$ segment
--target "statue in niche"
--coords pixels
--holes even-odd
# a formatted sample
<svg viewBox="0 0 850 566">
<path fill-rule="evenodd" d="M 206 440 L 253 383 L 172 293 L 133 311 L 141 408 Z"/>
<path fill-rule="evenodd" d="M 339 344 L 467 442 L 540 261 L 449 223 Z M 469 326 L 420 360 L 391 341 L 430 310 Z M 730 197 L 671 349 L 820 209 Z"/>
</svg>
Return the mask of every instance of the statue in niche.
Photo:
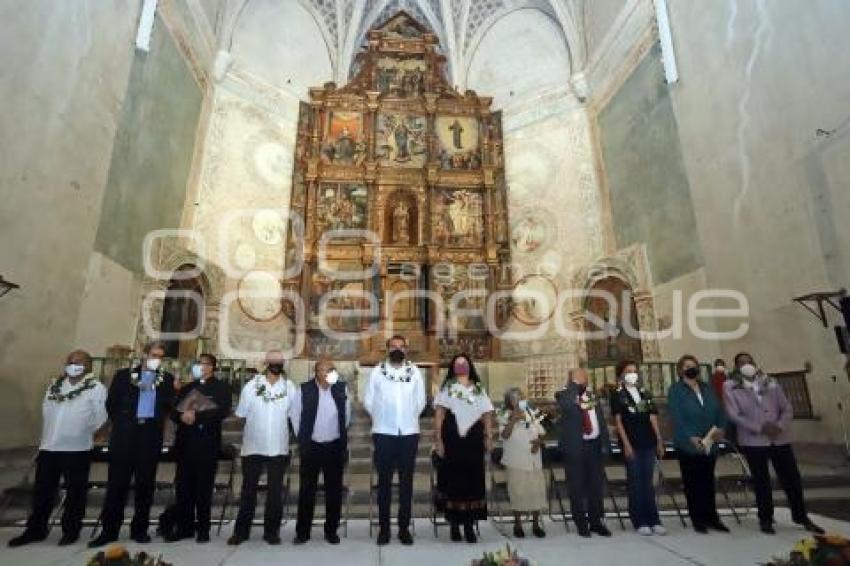
<svg viewBox="0 0 850 566">
<path fill-rule="evenodd" d="M 404 122 L 400 122 L 398 126 L 394 130 L 394 136 L 397 149 L 396 161 L 402 162 L 410 159 L 410 154 L 408 146 L 409 136 L 409 130 Z"/>
<path fill-rule="evenodd" d="M 456 149 L 463 149 L 461 136 L 464 130 L 460 122 L 456 118 L 449 128 L 452 133 L 453 144 Z"/>
<path fill-rule="evenodd" d="M 393 230 L 392 239 L 393 243 L 404 244 L 408 244 L 409 240 L 409 206 L 403 202 L 398 202 L 394 208 L 392 216 L 393 218 Z"/>
<path fill-rule="evenodd" d="M 355 142 L 350 133 L 347 127 L 343 127 L 342 131 L 337 139 L 335 151 L 335 159 L 342 161 L 352 161 L 355 153 Z"/>
</svg>

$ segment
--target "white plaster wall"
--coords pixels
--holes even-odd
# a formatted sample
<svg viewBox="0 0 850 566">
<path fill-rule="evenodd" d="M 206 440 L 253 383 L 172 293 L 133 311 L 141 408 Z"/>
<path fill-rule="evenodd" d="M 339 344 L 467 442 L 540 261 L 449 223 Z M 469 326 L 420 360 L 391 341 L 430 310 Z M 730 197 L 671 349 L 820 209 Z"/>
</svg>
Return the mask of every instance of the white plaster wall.
<svg viewBox="0 0 850 566">
<path fill-rule="evenodd" d="M 100 204 L 131 61 L 139 2 L 87 0 L 56 2 L 52 0 L 9 0 L 0 4 L 0 97 L 3 101 L 0 116 L 0 221 L 4 245 L 0 249 L 0 274 L 22 287 L 0 300 L 0 385 L 5 393 L 0 400 L 0 448 L 34 442 L 40 429 L 40 399 L 48 379 L 57 374 L 67 352 L 75 347 L 78 314 L 89 270 L 89 260 L 100 213 Z"/>
<path fill-rule="evenodd" d="M 483 36 L 479 44 L 474 46 L 467 73 L 466 85 L 481 95 L 494 96 L 494 108 L 501 108 L 551 88 L 566 85 L 570 75 L 569 58 L 563 33 L 557 23 L 541 11 L 532 9 L 524 9 L 512 12 L 497 20 Z"/>
<path fill-rule="evenodd" d="M 249 73 L 274 86 L 290 89 L 302 98 L 306 98 L 308 88 L 321 85 L 334 78 L 328 48 L 313 17 L 298 1 L 262 0 L 251 0 L 241 14 L 234 30 L 232 52 L 235 67 Z"/>
<path fill-rule="evenodd" d="M 139 311 L 140 281 L 138 277 L 111 259 L 98 252 L 92 252 L 90 256 L 83 294 L 81 300 L 75 335 L 77 347 L 82 348 L 96 355 L 104 355 L 109 347 L 116 345 L 132 345 Z"/>
<path fill-rule="evenodd" d="M 682 79 L 671 90 L 705 258 L 706 286 L 740 289 L 750 297 L 752 331 L 742 340 L 720 345 L 727 358 L 739 349 L 750 349 L 768 370 L 798 370 L 806 359 L 814 364 L 810 379 L 816 412 L 822 416 L 821 439 L 837 441 L 840 437 L 836 401 L 850 392 L 845 376 L 834 385 L 829 376 L 844 374 L 832 331 L 820 328 L 814 317 L 790 301 L 797 294 L 847 287 L 850 231 L 846 165 L 850 160 L 847 123 L 850 94 L 850 41 L 846 32 L 850 23 L 850 12 L 842 0 L 822 0 L 802 10 L 795 1 L 697 2 L 674 0 L 670 3 L 671 20 Z M 819 137 L 817 128 L 833 133 Z"/>
<path fill-rule="evenodd" d="M 580 21 L 582 22 L 587 46 L 588 55 L 590 59 L 594 58 L 595 52 L 602 44 L 606 35 L 610 30 L 620 13 L 630 0 L 585 0 L 579 5 Z"/>
</svg>

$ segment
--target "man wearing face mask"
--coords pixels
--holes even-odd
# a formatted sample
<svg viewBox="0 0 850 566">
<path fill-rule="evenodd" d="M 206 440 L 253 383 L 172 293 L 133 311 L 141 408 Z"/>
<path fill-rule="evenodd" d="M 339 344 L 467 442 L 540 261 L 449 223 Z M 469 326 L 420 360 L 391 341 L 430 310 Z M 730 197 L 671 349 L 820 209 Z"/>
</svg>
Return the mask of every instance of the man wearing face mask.
<svg viewBox="0 0 850 566">
<path fill-rule="evenodd" d="M 589 538 L 592 532 L 604 537 L 610 537 L 611 533 L 604 523 L 604 460 L 610 449 L 609 433 L 602 409 L 592 390 L 588 386 L 588 375 L 585 369 L 574 369 L 569 372 L 568 381 L 564 389 L 557 392 L 555 396 L 560 415 L 557 422 L 557 428 L 560 448 L 563 456 L 572 516 L 580 536 Z"/>
<path fill-rule="evenodd" d="M 100 535 L 89 543 L 89 547 L 98 547 L 117 540 L 123 520 L 124 509 L 132 481 L 134 488 L 134 514 L 130 529 L 131 538 L 138 543 L 151 542 L 148 532 L 150 509 L 154 493 L 156 473 L 161 452 L 164 422 L 173 408 L 174 377 L 162 369 L 161 362 L 165 355 L 165 343 L 152 342 L 145 345 L 140 365 L 119 370 L 112 379 L 106 401 L 106 407 L 112 426 L 109 444 L 109 464 L 106 494 L 102 514 L 102 529 Z"/>
<path fill-rule="evenodd" d="M 387 341 L 388 359 L 382 362 L 372 370 L 363 399 L 365 409 L 371 415 L 374 446 L 374 460 L 378 473 L 379 531 L 377 541 L 378 545 L 387 545 L 390 540 L 390 511 L 392 479 L 396 469 L 399 475 L 399 493 L 398 536 L 403 545 L 413 545 L 413 538 L 409 530 L 413 489 L 413 478 L 419 438 L 419 418 L 427 403 L 424 385 L 419 369 L 411 362 L 406 360 L 407 340 L 402 336 L 393 336 Z"/>
<path fill-rule="evenodd" d="M 742 352 L 735 356 L 735 370 L 724 386 L 725 407 L 729 418 L 737 424 L 738 443 L 751 471 L 761 530 L 766 534 L 775 534 L 773 513 L 774 509 L 771 482 L 768 465 L 770 461 L 785 492 L 794 522 L 801 525 L 810 532 L 823 533 L 822 529 L 811 521 L 807 514 L 803 496 L 802 482 L 790 440 L 790 427 L 793 416 L 793 410 L 781 386 L 771 377 L 760 370 L 748 353 Z"/>
<path fill-rule="evenodd" d="M 230 387 L 215 377 L 217 358 L 210 354 L 202 354 L 191 369 L 193 381 L 181 388 L 174 406 L 178 409 L 172 413 L 172 419 L 177 425 L 175 440 L 175 449 L 177 460 L 176 487 L 176 533 L 163 533 L 165 540 L 174 541 L 195 536 L 198 543 L 209 542 L 211 504 L 218 457 L 220 451 L 222 422 L 230 413 L 232 398 Z"/>
<path fill-rule="evenodd" d="M 32 511 L 23 534 L 10 540 L 9 547 L 16 547 L 46 539 L 48 531 L 48 522 L 55 503 L 61 476 L 64 480 L 67 490 L 62 521 L 62 535 L 59 546 L 73 544 L 78 538 L 85 512 L 93 435 L 105 423 L 107 416 L 105 408 L 106 389 L 91 373 L 91 357 L 86 351 L 76 350 L 68 355 L 63 373 L 50 384 L 42 404 L 43 424 L 40 446 L 36 462 L 36 472 L 33 490 Z"/>
<path fill-rule="evenodd" d="M 279 545 L 281 541 L 279 533 L 282 519 L 283 505 L 283 477 L 289 462 L 289 423 L 293 418 L 293 399 L 297 393 L 295 386 L 284 374 L 284 357 L 282 352 L 276 350 L 266 353 L 266 374 L 259 374 L 243 387 L 235 415 L 245 420 L 241 450 L 242 482 L 239 509 L 232 536 L 228 540 L 228 545 L 238 545 L 249 539 L 256 505 L 258 484 L 262 472 L 266 472 L 268 489 L 266 494 L 263 538 L 269 545 Z M 293 427 L 297 426 L 293 420 Z"/>
<path fill-rule="evenodd" d="M 350 424 L 351 410 L 346 384 L 341 381 L 332 361 L 327 358 L 321 358 L 316 362 L 314 378 L 302 384 L 293 401 L 293 424 L 298 441 L 300 457 L 298 511 L 294 544 L 303 544 L 310 539 L 314 513 L 316 492 L 319 472 L 323 476 L 326 510 L 325 514 L 324 535 L 329 544 L 338 544 L 340 540 L 337 534 L 342 506 L 343 471 L 347 457 L 347 429 Z"/>
</svg>

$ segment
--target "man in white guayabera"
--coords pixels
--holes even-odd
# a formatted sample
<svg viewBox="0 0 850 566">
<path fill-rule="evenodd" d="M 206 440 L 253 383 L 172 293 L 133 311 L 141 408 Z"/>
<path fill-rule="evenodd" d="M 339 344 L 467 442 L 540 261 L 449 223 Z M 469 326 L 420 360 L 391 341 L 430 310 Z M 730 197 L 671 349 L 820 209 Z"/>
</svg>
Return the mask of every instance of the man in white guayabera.
<svg viewBox="0 0 850 566">
<path fill-rule="evenodd" d="M 407 342 L 403 336 L 395 335 L 387 341 L 388 358 L 374 368 L 370 374 L 364 398 L 364 405 L 372 420 L 372 430 L 374 445 L 374 462 L 378 472 L 379 531 L 377 541 L 378 545 L 387 545 L 390 540 L 390 509 L 393 474 L 398 470 L 399 484 L 398 536 L 403 545 L 413 545 L 413 538 L 409 529 L 410 523 L 414 471 L 419 439 L 419 417 L 426 405 L 426 396 L 423 380 L 419 369 L 407 359 Z"/>
</svg>

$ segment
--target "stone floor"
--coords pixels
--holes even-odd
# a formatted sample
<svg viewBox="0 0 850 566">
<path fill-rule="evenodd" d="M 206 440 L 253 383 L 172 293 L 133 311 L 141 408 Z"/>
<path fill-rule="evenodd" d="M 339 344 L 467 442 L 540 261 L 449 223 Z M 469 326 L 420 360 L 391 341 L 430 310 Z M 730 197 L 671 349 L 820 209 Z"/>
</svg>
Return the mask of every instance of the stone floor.
<svg viewBox="0 0 850 566">
<path fill-rule="evenodd" d="M 463 566 L 485 550 L 494 550 L 508 543 L 515 544 L 538 566 L 606 564 L 627 563 L 632 566 L 701 565 L 743 566 L 761 564 L 774 555 L 790 550 L 806 533 L 790 523 L 787 511 L 780 508 L 777 512 L 778 527 L 776 536 L 770 537 L 760 534 L 754 517 L 747 518 L 738 526 L 730 516 L 725 520 L 732 529 L 731 534 L 700 535 L 682 527 L 678 520 L 667 518 L 666 523 L 670 533 L 663 537 L 644 537 L 615 528 L 613 539 L 580 539 L 573 533 L 566 533 L 562 525 L 547 522 L 548 538 L 541 540 L 527 538 L 517 542 L 504 535 L 491 523 L 481 524 L 481 541 L 476 545 L 448 542 L 446 529 L 441 529 L 440 538 L 435 539 L 428 523 L 419 519 L 416 545 L 404 548 L 395 540 L 388 546 L 379 549 L 369 535 L 366 521 L 353 521 L 348 537 L 337 547 L 331 547 L 319 536 L 305 546 L 292 547 L 293 526 L 291 522 L 283 529 L 284 543 L 278 547 L 271 547 L 262 542 L 258 534 L 238 548 L 226 546 L 224 532 L 207 545 L 198 545 L 193 542 L 169 544 L 129 545 L 131 552 L 143 548 L 149 553 L 158 554 L 177 566 L 250 565 L 268 564 L 273 562 L 316 566 L 344 564 L 348 565 Z M 54 566 L 65 565 L 83 565 L 92 553 L 81 543 L 69 548 L 57 548 L 58 533 L 53 533 L 46 542 L 17 549 L 8 549 L 5 543 L 19 531 L 4 527 L 0 532 L 0 565 Z M 850 524 L 822 517 L 814 517 L 830 532 L 850 536 Z M 501 528 L 508 534 L 507 524 Z"/>
</svg>

